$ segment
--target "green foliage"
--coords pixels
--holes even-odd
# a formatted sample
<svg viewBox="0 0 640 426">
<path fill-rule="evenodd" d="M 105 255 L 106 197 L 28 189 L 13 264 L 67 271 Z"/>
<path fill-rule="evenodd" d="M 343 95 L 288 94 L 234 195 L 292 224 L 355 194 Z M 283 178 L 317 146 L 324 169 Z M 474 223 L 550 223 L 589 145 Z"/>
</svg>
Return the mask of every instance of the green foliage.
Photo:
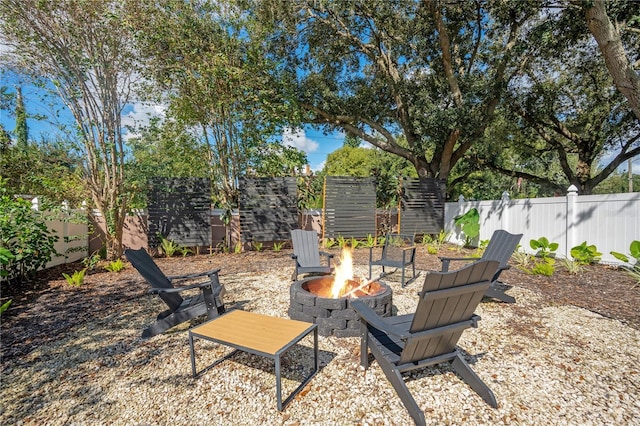
<svg viewBox="0 0 640 426">
<path fill-rule="evenodd" d="M 481 240 L 479 243 L 479 245 L 475 252 L 475 256 L 480 257 L 482 257 L 482 255 L 486 249 L 488 245 L 490 240 Z"/>
<path fill-rule="evenodd" d="M 338 235 L 338 237 L 336 239 L 337 244 L 340 249 L 343 249 L 345 246 L 346 248 L 347 243 L 346 239 L 341 235 Z"/>
<path fill-rule="evenodd" d="M 45 266 L 56 252 L 54 246 L 58 238 L 48 229 L 43 216 L 39 212 L 32 210 L 30 202 L 10 195 L 6 191 L 4 179 L 0 178 L 0 246 L 3 250 L 0 254 L 3 270 L 2 277 L 7 279 L 22 278 Z"/>
<path fill-rule="evenodd" d="M 85 267 L 85 269 L 92 270 L 97 266 L 102 259 L 102 258 L 99 252 L 96 252 L 89 256 L 82 259 L 82 263 Z"/>
<path fill-rule="evenodd" d="M 378 149 L 372 149 L 355 146 L 346 145 L 327 156 L 327 160 L 323 171 L 330 176 L 374 177 L 376 181 L 376 192 L 377 208 L 389 208 L 397 205 L 398 187 L 398 176 L 417 177 L 416 169 L 407 160 Z"/>
<path fill-rule="evenodd" d="M 74 271 L 72 275 L 66 274 L 67 273 L 62 273 L 63 276 L 66 280 L 68 284 L 74 286 L 78 287 L 84 283 L 84 279 L 87 268 L 76 271 Z"/>
<path fill-rule="evenodd" d="M 454 218 L 454 224 L 460 228 L 465 237 L 465 242 L 464 246 L 469 247 L 474 239 L 478 237 L 480 233 L 480 223 L 479 225 L 480 216 L 478 211 L 476 208 L 472 208 L 467 212 Z"/>
<path fill-rule="evenodd" d="M 552 276 L 555 271 L 555 259 L 546 257 L 548 258 L 543 258 L 539 261 L 535 263 L 533 267 L 528 271 L 529 273 L 547 276 Z"/>
<path fill-rule="evenodd" d="M 376 237 L 368 233 L 366 241 L 364 243 L 365 247 L 370 248 L 375 246 L 376 244 Z"/>
<path fill-rule="evenodd" d="M 629 256 L 625 255 L 625 254 L 613 251 L 609 252 L 616 258 L 624 262 L 630 263 L 631 259 L 635 259 L 635 264 L 640 263 L 640 241 L 635 240 L 631 242 L 629 249 Z"/>
<path fill-rule="evenodd" d="M 237 242 L 235 245 L 233 250 L 235 254 L 238 254 L 242 252 L 242 250 L 243 246 L 241 242 Z"/>
<path fill-rule="evenodd" d="M 524 271 L 528 270 L 532 262 L 531 256 L 525 252 L 521 250 L 517 250 L 512 254 L 511 258 L 516 264 L 518 268 Z"/>
<path fill-rule="evenodd" d="M 324 240 L 324 244 L 323 244 L 326 249 L 330 249 L 336 245 L 337 243 L 335 239 L 331 238 L 325 238 Z"/>
<path fill-rule="evenodd" d="M 0 308 L 0 315 L 8 309 L 12 302 L 12 300 L 8 300 L 8 301 L 1 305 Z"/>
<path fill-rule="evenodd" d="M 629 256 L 618 252 L 611 252 L 612 255 L 618 259 L 625 262 L 630 263 L 632 259 L 636 260 L 632 266 L 623 266 L 624 271 L 633 279 L 638 283 L 633 286 L 633 289 L 640 284 L 640 241 L 635 240 L 631 242 L 629 250 L 630 253 Z"/>
<path fill-rule="evenodd" d="M 124 264 L 122 260 L 121 259 L 117 259 L 109 262 L 105 267 L 106 270 L 110 272 L 119 272 L 123 270 L 124 268 Z"/>
<path fill-rule="evenodd" d="M 579 245 L 572 248 L 570 252 L 573 259 L 577 262 L 582 265 L 586 265 L 598 262 L 602 254 L 603 253 L 598 252 L 595 245 L 587 245 L 586 240 L 583 243 Z"/>
<path fill-rule="evenodd" d="M 551 257 L 554 252 L 559 248 L 559 244 L 554 242 L 550 242 L 546 237 L 541 237 L 538 239 L 532 239 L 530 242 L 530 246 L 532 249 L 537 251 L 537 256 L 545 258 L 547 257 Z"/>
<path fill-rule="evenodd" d="M 286 243 L 287 242 L 281 241 L 283 242 L 274 242 L 273 245 L 273 251 L 278 252 L 280 252 L 283 248 Z"/>
<path fill-rule="evenodd" d="M 582 266 L 577 262 L 571 259 L 566 258 L 562 258 L 564 259 L 561 259 L 561 264 L 568 273 L 573 275 L 578 274 L 582 271 Z"/>
<path fill-rule="evenodd" d="M 252 242 L 252 245 L 255 251 L 259 252 L 261 251 L 263 247 L 263 243 L 261 242 Z"/>
<path fill-rule="evenodd" d="M 11 251 L 4 247 L 0 247 L 0 265 L 3 267 L 0 270 L 0 277 L 6 277 L 10 274 L 7 268 L 10 263 L 15 257 Z"/>
<path fill-rule="evenodd" d="M 160 240 L 160 247 L 163 253 L 167 257 L 171 257 L 178 253 L 184 253 L 185 249 L 178 244 L 171 240 L 170 240 L 159 234 L 157 235 Z"/>
<path fill-rule="evenodd" d="M 352 249 L 356 249 L 360 244 L 360 241 L 352 237 L 350 241 L 350 246 Z"/>
</svg>

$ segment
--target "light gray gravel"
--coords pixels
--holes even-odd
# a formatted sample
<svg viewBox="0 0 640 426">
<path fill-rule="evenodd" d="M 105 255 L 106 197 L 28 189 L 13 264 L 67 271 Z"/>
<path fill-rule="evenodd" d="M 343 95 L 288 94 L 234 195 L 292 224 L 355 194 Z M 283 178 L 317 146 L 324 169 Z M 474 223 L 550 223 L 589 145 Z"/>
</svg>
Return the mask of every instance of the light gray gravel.
<svg viewBox="0 0 640 426">
<path fill-rule="evenodd" d="M 191 378 L 187 324 L 149 340 L 140 340 L 141 331 L 163 307 L 157 297 L 145 295 L 111 313 L 71 327 L 28 355 L 2 366 L 0 425 L 190 425 L 194 424 L 239 425 L 412 425 L 412 420 L 375 361 L 367 372 L 359 366 L 359 338 L 319 337 L 321 371 L 282 413 L 276 410 L 274 370 L 271 361 L 245 354 L 236 355 L 195 379 Z M 500 408 L 492 409 L 446 366 L 415 372 L 407 383 L 430 425 L 632 425 L 640 420 L 640 331 L 574 306 L 545 306 L 534 292 L 515 287 L 509 291 L 519 301 L 514 305 L 491 302 L 482 303 L 477 312 L 482 318 L 479 328 L 466 331 L 460 342 L 473 368 L 495 393 Z M 221 279 L 227 288 L 227 303 L 261 314 L 286 317 L 289 299 L 290 270 L 227 275 Z M 285 392 L 296 388 L 295 379 L 305 372 L 296 362 L 310 364 L 312 342 L 308 338 L 285 359 Z M 394 289 L 394 304 L 399 314 L 413 312 L 421 280 L 403 290 L 393 276 L 387 281 Z M 227 352 L 226 348 L 198 340 L 197 345 L 198 362 L 201 367 Z M 142 291 L 146 286 L 133 270 L 128 272 Z"/>
</svg>

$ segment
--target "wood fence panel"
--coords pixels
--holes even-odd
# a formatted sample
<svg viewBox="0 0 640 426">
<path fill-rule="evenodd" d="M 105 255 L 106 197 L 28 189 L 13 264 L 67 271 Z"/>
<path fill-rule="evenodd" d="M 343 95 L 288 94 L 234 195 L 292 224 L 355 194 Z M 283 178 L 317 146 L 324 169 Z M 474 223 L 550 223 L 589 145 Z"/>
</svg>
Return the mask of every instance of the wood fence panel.
<svg viewBox="0 0 640 426">
<path fill-rule="evenodd" d="M 241 242 L 266 241 L 281 241 L 290 239 L 290 231 L 299 227 L 298 222 L 297 195 L 296 177 L 282 177 L 280 178 L 241 178 L 239 182 L 240 197 L 239 202 L 241 237 Z"/>
<path fill-rule="evenodd" d="M 157 247 L 160 242 L 158 234 L 180 245 L 190 247 L 203 247 L 212 245 L 210 216 L 211 204 L 211 187 L 209 178 L 163 178 L 157 177 L 149 179 L 149 188 L 147 201 L 148 209 L 148 227 L 147 234 L 150 247 Z"/>
<path fill-rule="evenodd" d="M 340 236 L 347 238 L 365 238 L 369 235 L 376 235 L 376 201 L 375 180 L 371 178 L 341 177 L 326 176 L 325 181 L 324 207 L 323 211 L 324 217 L 323 238 L 336 238 Z"/>
<path fill-rule="evenodd" d="M 445 193 L 445 184 L 440 180 L 429 178 L 402 178 L 400 182 L 401 188 L 401 196 L 399 202 L 399 212 L 398 219 L 400 232 L 406 234 L 415 234 L 419 235 L 428 234 L 438 234 L 444 227 Z"/>
</svg>

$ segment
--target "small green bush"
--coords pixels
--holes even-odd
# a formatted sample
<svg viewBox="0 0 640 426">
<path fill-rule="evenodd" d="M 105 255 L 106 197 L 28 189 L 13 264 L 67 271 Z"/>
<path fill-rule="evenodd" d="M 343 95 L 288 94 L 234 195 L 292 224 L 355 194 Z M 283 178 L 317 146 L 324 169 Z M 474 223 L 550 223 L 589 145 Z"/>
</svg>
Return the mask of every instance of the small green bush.
<svg viewBox="0 0 640 426">
<path fill-rule="evenodd" d="M 577 262 L 582 265 L 587 265 L 598 262 L 602 253 L 598 252 L 595 245 L 587 245 L 586 240 L 583 243 L 579 245 L 572 248 L 570 252 L 573 259 Z"/>
<path fill-rule="evenodd" d="M 76 286 L 76 287 L 82 285 L 84 281 L 85 274 L 87 270 L 86 268 L 75 272 L 71 275 L 65 273 L 61 273 L 66 280 L 69 285 Z"/>
<path fill-rule="evenodd" d="M 479 225 L 480 217 L 479 213 L 476 208 L 472 208 L 467 212 L 454 218 L 454 224 L 460 228 L 465 237 L 465 247 L 470 247 L 473 240 L 479 236 L 480 232 L 480 223 Z"/>
<path fill-rule="evenodd" d="M 54 245 L 58 238 L 48 229 L 44 219 L 40 212 L 32 210 L 31 203 L 23 199 L 16 198 L 8 193 L 5 187 L 6 180 L 0 178 L 0 230 L 0 257 L 2 268 L 1 279 L 21 279 L 31 274 L 46 265 L 56 253 Z"/>
<path fill-rule="evenodd" d="M 554 242 L 550 242 L 546 237 L 541 237 L 536 240 L 534 239 L 530 240 L 530 246 L 533 250 L 537 250 L 536 255 L 543 258 L 551 257 L 554 252 L 559 248 L 559 244 Z"/>
<path fill-rule="evenodd" d="M 259 252 L 261 251 L 263 247 L 263 243 L 261 242 L 253 242 L 252 245 L 255 251 Z"/>
<path fill-rule="evenodd" d="M 122 260 L 121 259 L 117 259 L 108 263 L 105 267 L 106 270 L 110 272 L 119 272 L 124 269 L 124 264 Z"/>
<path fill-rule="evenodd" d="M 278 252 L 280 252 L 284 246 L 285 244 L 284 240 L 283 242 L 274 242 L 273 245 L 273 251 Z"/>
</svg>

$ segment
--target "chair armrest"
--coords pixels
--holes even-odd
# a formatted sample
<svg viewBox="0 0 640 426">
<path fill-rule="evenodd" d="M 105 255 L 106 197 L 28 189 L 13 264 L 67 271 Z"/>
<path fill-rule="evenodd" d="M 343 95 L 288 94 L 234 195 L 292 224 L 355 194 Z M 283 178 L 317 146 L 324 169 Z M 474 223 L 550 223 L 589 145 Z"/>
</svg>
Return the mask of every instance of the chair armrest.
<svg viewBox="0 0 640 426">
<path fill-rule="evenodd" d="M 476 257 L 460 258 L 444 257 L 439 257 L 439 258 L 442 263 L 441 273 L 442 272 L 446 272 L 448 271 L 449 263 L 452 261 L 472 261 L 481 259 L 478 257 Z"/>
<path fill-rule="evenodd" d="M 384 332 L 398 337 L 401 339 L 407 339 L 412 336 L 409 332 L 401 328 L 388 323 L 382 320 L 380 316 L 371 308 L 363 302 L 357 299 L 349 301 L 351 306 L 361 318 L 361 320 Z"/>
<path fill-rule="evenodd" d="M 176 276 L 171 276 L 167 277 L 170 281 L 179 280 L 184 280 L 206 276 L 217 275 L 220 270 L 220 268 L 219 268 L 205 272 Z"/>
<path fill-rule="evenodd" d="M 442 261 L 467 261 L 478 260 L 481 258 L 477 257 L 460 258 L 444 257 L 440 257 L 438 258 Z"/>
<path fill-rule="evenodd" d="M 330 259 L 334 258 L 334 254 L 321 251 L 319 251 L 319 254 L 325 256 Z"/>
<path fill-rule="evenodd" d="M 213 285 L 211 281 L 206 282 L 198 283 L 186 286 L 177 287 L 169 288 L 153 288 L 147 291 L 150 293 L 177 293 L 188 290 L 199 288 L 213 287 L 212 291 L 215 297 L 219 295 L 223 289 L 223 285 Z"/>
</svg>

